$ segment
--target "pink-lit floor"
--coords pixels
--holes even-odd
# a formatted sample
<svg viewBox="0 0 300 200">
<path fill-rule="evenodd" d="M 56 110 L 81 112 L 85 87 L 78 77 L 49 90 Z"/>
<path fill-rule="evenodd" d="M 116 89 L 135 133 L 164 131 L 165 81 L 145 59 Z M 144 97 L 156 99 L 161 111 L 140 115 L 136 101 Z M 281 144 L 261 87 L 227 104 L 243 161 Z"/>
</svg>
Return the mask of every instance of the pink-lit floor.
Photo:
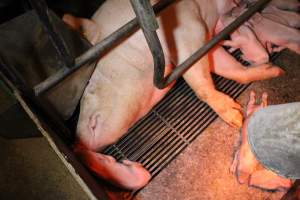
<svg viewBox="0 0 300 200">
<path fill-rule="evenodd" d="M 185 150 L 145 188 L 136 196 L 136 199 L 150 200 L 154 199 L 161 200 L 173 199 L 188 200 L 196 199 L 207 200 L 264 200 L 279 200 L 285 192 L 269 192 L 239 184 L 234 175 L 230 174 L 229 169 L 233 158 L 234 150 L 237 146 L 239 142 L 239 130 L 230 127 L 218 118 Z M 300 101 L 300 56 L 290 52 L 286 51 L 277 59 L 276 64 L 283 67 L 286 71 L 286 75 L 280 78 L 254 83 L 237 99 L 244 107 L 248 99 L 250 90 L 254 90 L 260 94 L 264 91 L 269 92 L 269 100 L 270 104 L 275 104 Z"/>
</svg>

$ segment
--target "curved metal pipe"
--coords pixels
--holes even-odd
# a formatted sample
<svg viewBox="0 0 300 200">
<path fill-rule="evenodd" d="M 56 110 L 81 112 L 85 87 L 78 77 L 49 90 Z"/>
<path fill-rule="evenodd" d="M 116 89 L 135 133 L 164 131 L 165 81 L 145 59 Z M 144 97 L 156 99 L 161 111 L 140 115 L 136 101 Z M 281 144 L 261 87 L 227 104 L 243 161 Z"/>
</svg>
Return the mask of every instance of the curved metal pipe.
<svg viewBox="0 0 300 200">
<path fill-rule="evenodd" d="M 261 0 L 257 2 L 222 31 L 209 41 L 209 42 L 199 49 L 181 64 L 175 68 L 171 74 L 165 77 L 164 78 L 165 67 L 165 63 L 163 51 L 158 37 L 155 31 L 157 26 L 152 25 L 156 23 L 155 15 L 153 18 L 153 11 L 151 6 L 148 0 L 131 0 L 131 2 L 137 17 L 140 25 L 143 30 L 144 34 L 153 57 L 154 65 L 154 83 L 157 88 L 162 89 L 166 87 L 171 83 L 178 78 L 184 73 L 196 62 L 204 56 L 210 50 L 227 36 L 234 31 L 241 25 L 250 18 L 258 11 L 263 8 L 267 4 L 272 0 Z"/>
<path fill-rule="evenodd" d="M 122 39 L 127 37 L 133 33 L 138 29 L 138 21 L 136 17 L 130 21 L 114 32 L 110 35 L 105 38 L 94 46 L 75 59 L 75 66 L 68 68 L 64 68 L 55 74 L 51 76 L 36 86 L 34 88 L 35 95 L 38 96 L 42 94 L 55 86 L 60 82 L 70 75 L 76 71 L 82 66 L 88 63 L 90 63 L 98 59 L 101 54 L 109 49 L 114 45 L 121 41 Z M 154 13 L 158 13 L 173 3 L 176 0 L 162 0 L 153 6 Z"/>
</svg>

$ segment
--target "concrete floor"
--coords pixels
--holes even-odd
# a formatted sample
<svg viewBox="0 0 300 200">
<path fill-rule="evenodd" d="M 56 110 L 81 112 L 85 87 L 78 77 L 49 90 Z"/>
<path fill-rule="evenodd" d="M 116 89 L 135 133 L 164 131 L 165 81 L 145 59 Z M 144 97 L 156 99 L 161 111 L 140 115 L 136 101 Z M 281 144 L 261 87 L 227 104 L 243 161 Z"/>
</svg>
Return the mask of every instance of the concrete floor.
<svg viewBox="0 0 300 200">
<path fill-rule="evenodd" d="M 54 200 L 52 199 L 67 200 L 75 199 L 81 200 L 88 199 L 86 195 L 53 151 L 45 139 L 41 137 L 42 138 L 7 140 L 0 138 L 0 199 L 27 199 L 34 200 L 32 199 Z"/>
<path fill-rule="evenodd" d="M 146 187 L 137 195 L 136 199 L 149 200 L 155 199 L 160 200 L 173 200 L 177 199 L 192 200 L 262 200 L 279 200 L 284 193 L 282 192 L 268 192 L 255 188 L 248 187 L 247 185 L 241 185 L 237 182 L 236 177 L 229 172 L 230 165 L 233 159 L 234 149 L 236 149 L 239 143 L 239 130 L 232 128 L 219 119 L 214 122 L 188 147 L 165 169 Z M 269 104 L 276 104 L 300 101 L 300 56 L 286 50 L 276 61 L 275 63 L 287 71 L 285 76 L 267 81 L 261 81 L 253 83 L 237 100 L 244 108 L 248 100 L 250 90 L 255 90 L 259 97 L 263 91 L 267 91 L 269 95 Z"/>
<path fill-rule="evenodd" d="M 231 163 L 234 150 L 238 143 L 239 137 L 239 131 L 230 127 L 218 118 L 214 123 L 181 154 L 146 187 L 137 195 L 136 199 L 164 199 L 196 199 L 233 200 L 235 199 L 244 200 L 256 199 L 275 200 L 279 199 L 284 194 L 280 192 L 275 193 L 265 192 L 258 189 L 248 187 L 244 185 L 239 185 L 233 175 L 229 173 L 229 167 Z M 0 137 L 0 199 L 87 199 L 87 197 L 57 157 L 44 138 L 23 139 L 13 140 L 5 140 Z M 284 77 L 255 83 L 251 85 L 252 86 L 237 99 L 243 106 L 247 101 L 250 89 L 253 89 L 258 92 L 268 91 L 270 98 L 270 104 L 275 104 L 296 101 L 300 101 L 300 56 L 294 54 L 290 52 L 284 52 L 277 63 L 285 68 L 287 73 Z"/>
</svg>

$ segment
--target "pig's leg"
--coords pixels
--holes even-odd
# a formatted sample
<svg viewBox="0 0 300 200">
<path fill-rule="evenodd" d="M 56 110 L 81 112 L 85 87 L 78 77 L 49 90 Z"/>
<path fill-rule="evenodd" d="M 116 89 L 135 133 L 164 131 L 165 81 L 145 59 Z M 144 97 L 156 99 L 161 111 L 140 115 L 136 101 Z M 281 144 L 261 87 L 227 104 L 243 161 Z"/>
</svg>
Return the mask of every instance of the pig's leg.
<svg viewBox="0 0 300 200">
<path fill-rule="evenodd" d="M 75 30 L 80 32 L 83 36 L 93 44 L 95 44 L 100 35 L 100 30 L 98 25 L 93 21 L 89 19 L 75 17 L 75 16 L 69 14 L 65 14 L 63 17 L 63 21 Z"/>
<path fill-rule="evenodd" d="M 276 77 L 284 73 L 284 71 L 278 67 L 270 63 L 266 64 L 262 64 L 257 66 L 247 67 L 244 66 L 236 60 L 227 52 L 221 47 L 217 47 L 212 53 L 212 59 L 211 71 L 226 78 L 234 80 L 240 83 L 248 83 L 252 81 L 261 80 L 272 78 Z"/>
<path fill-rule="evenodd" d="M 232 98 L 225 94 L 216 90 L 211 76 L 208 56 L 206 55 L 195 63 L 192 67 L 183 74 L 183 77 L 199 98 L 205 102 L 226 122 L 235 127 L 240 127 L 242 123 L 242 115 L 240 111 L 241 106 L 232 99 Z M 173 63 L 177 65 L 183 62 L 199 48 L 204 45 L 208 38 L 212 33 L 212 27 L 208 26 L 198 13 L 191 12 L 191 9 L 181 9 L 180 15 L 177 22 L 179 28 L 175 29 L 173 33 L 174 37 L 174 41 L 176 41 L 176 53 L 172 53 L 170 56 Z M 217 17 L 212 14 L 211 18 L 217 23 Z M 211 30 L 207 29 L 211 28 Z"/>
<path fill-rule="evenodd" d="M 85 147 L 81 147 L 78 143 L 74 150 L 76 154 L 87 167 L 96 175 L 110 182 L 119 187 L 132 190 L 139 189 L 147 184 L 151 177 L 148 171 L 144 169 L 142 165 L 136 162 L 132 162 L 128 160 L 125 160 L 121 163 L 117 162 L 113 157 L 98 153 L 90 150 Z"/>
<path fill-rule="evenodd" d="M 264 189 L 271 190 L 286 190 L 292 186 L 292 182 L 291 180 L 280 176 L 270 170 L 264 169 L 262 170 L 256 171 L 252 174 L 250 178 L 249 185 L 252 186 Z"/>
<path fill-rule="evenodd" d="M 209 68 L 209 64 L 207 56 L 206 56 L 193 65 L 183 76 L 186 81 L 195 92 L 198 97 L 209 105 L 223 120 L 231 125 L 236 127 L 240 127 L 242 123 L 242 116 L 240 111 L 241 107 L 240 105 L 227 95 L 223 93 L 216 90 L 213 83 L 210 72 Z"/>
<path fill-rule="evenodd" d="M 194 91 L 199 98 L 207 103 L 223 120 L 231 125 L 236 127 L 240 127 L 242 123 L 242 116 L 240 111 L 241 107 L 240 105 L 227 95 L 223 93 L 216 90 L 213 83 L 210 72 L 210 68 L 208 56 L 204 56 L 204 57 L 195 63 L 183 76 L 189 85 Z M 204 39 L 202 43 L 204 45 Z M 202 45 L 197 45 L 198 47 Z M 192 53 L 194 52 L 189 52 Z"/>
</svg>

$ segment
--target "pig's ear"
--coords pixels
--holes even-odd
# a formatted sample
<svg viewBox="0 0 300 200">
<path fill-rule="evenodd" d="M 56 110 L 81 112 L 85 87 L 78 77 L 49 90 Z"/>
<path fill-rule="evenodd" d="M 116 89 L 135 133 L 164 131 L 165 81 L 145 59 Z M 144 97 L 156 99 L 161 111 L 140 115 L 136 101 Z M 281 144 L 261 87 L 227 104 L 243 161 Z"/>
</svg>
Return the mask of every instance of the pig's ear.
<svg viewBox="0 0 300 200">
<path fill-rule="evenodd" d="M 99 113 L 94 113 L 89 119 L 88 126 L 90 131 L 93 135 L 94 136 L 100 131 L 102 130 L 100 130 L 101 126 L 101 117 Z"/>
<path fill-rule="evenodd" d="M 63 21 L 67 24 L 73 29 L 79 32 L 89 41 L 94 45 L 97 41 L 100 35 L 100 29 L 98 25 L 93 21 L 89 19 L 85 18 L 79 18 L 74 16 L 70 14 L 65 14 L 63 17 Z"/>
</svg>

